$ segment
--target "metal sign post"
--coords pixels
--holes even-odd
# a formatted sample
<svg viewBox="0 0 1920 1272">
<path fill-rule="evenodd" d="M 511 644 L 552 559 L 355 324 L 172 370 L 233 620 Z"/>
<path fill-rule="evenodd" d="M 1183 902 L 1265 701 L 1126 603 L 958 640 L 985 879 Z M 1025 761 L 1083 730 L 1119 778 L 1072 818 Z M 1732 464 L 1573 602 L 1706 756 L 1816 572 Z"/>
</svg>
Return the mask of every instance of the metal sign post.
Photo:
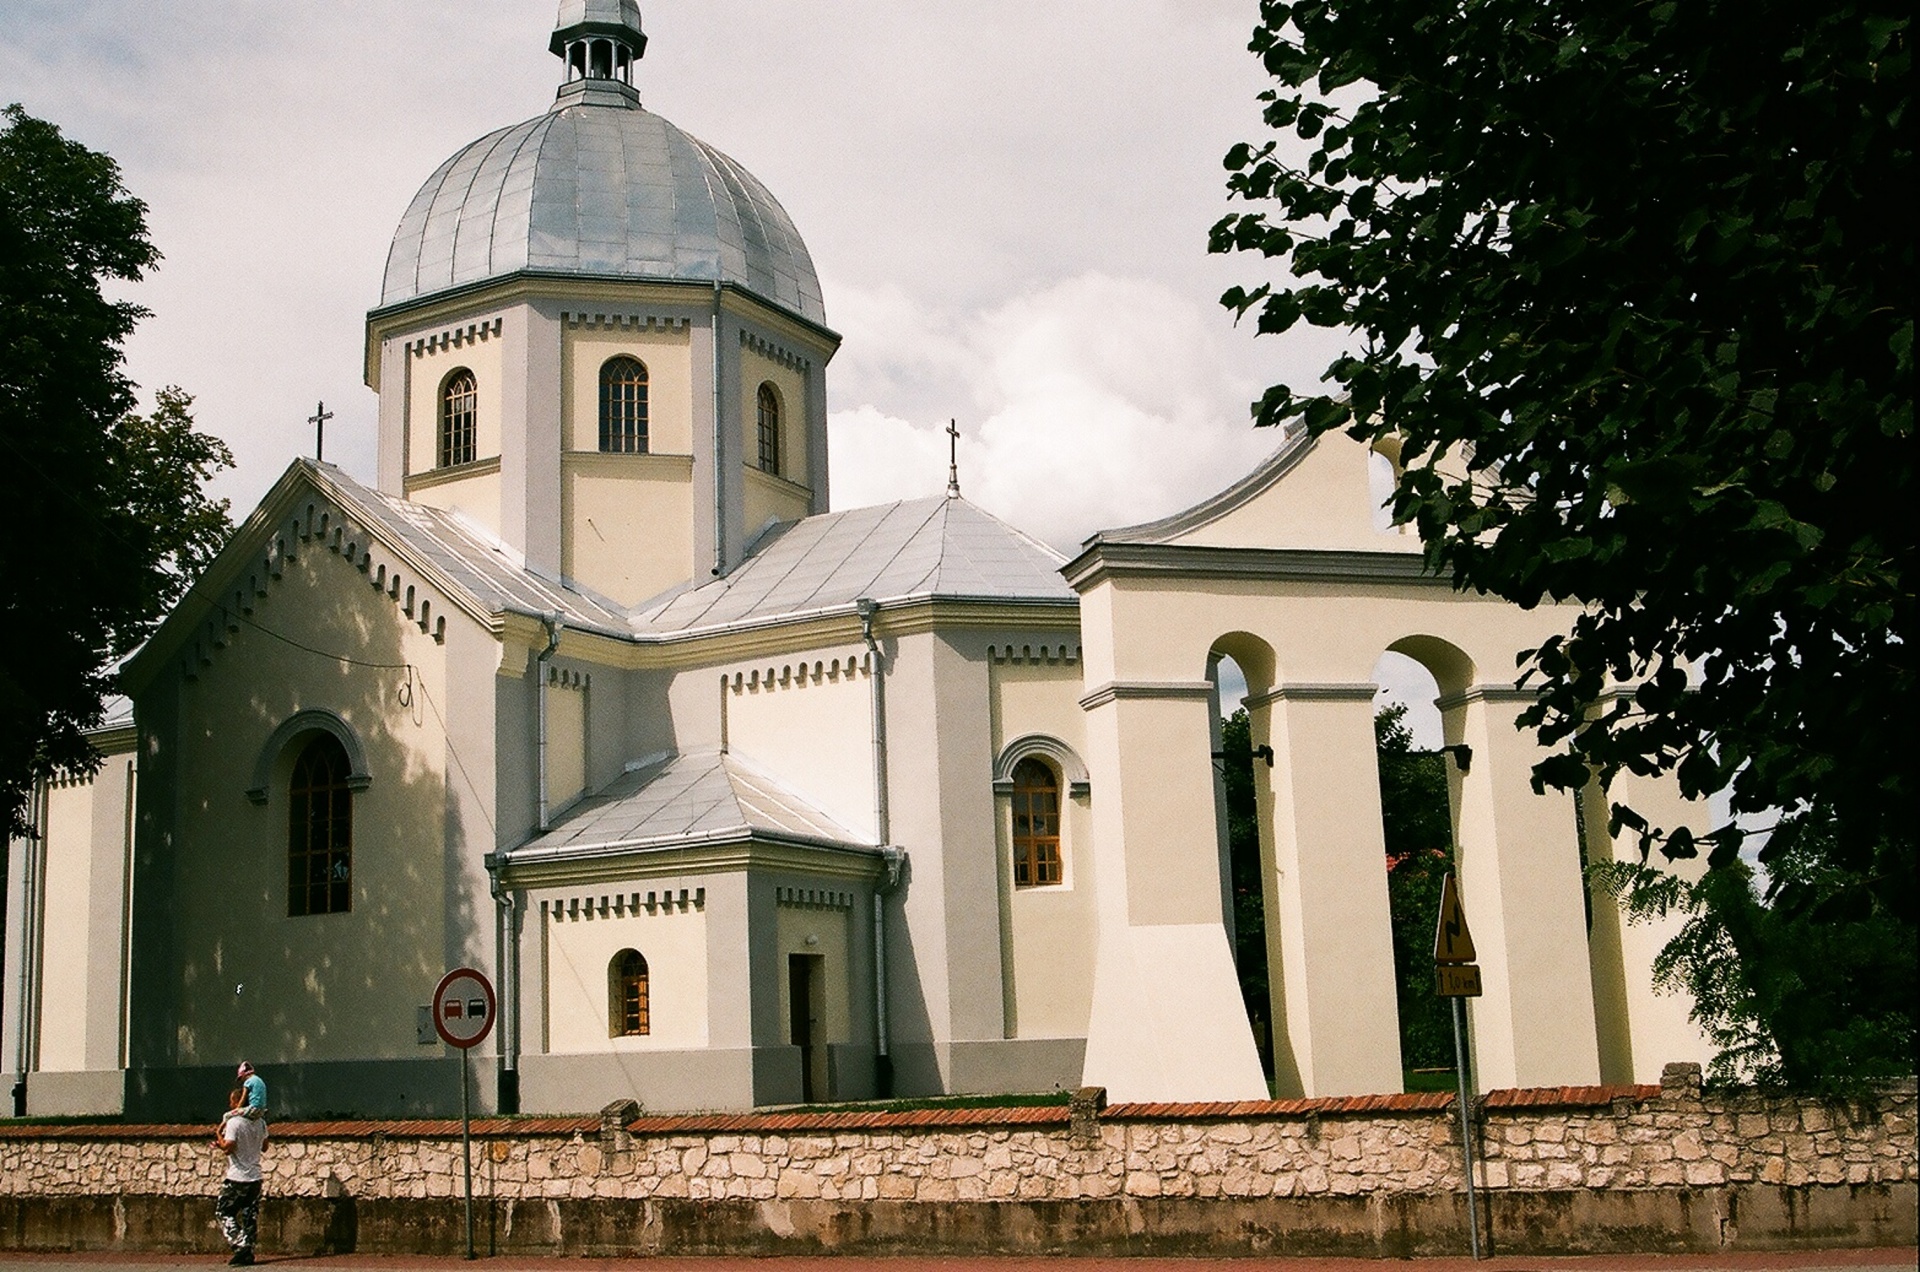
<svg viewBox="0 0 1920 1272">
<path fill-rule="evenodd" d="M 468 1088 L 467 1051 L 481 1042 L 491 1033 L 497 1006 L 494 989 L 483 973 L 470 968 L 459 968 L 447 973 L 435 989 L 432 1006 L 433 1024 L 441 1039 L 457 1050 L 460 1074 L 464 1176 L 466 1259 L 477 1258 L 474 1245 L 470 1099 Z"/>
<path fill-rule="evenodd" d="M 1474 962 L 1476 951 L 1451 872 L 1444 877 L 1435 946 L 1436 995 L 1452 999 L 1452 1016 L 1457 1068 L 1457 1104 L 1459 1115 L 1472 1257 L 1477 1260 L 1483 1257 L 1478 1221 L 1478 1208 L 1472 1140 L 1471 1070 L 1465 999 L 1482 995 L 1481 971 Z"/>
</svg>

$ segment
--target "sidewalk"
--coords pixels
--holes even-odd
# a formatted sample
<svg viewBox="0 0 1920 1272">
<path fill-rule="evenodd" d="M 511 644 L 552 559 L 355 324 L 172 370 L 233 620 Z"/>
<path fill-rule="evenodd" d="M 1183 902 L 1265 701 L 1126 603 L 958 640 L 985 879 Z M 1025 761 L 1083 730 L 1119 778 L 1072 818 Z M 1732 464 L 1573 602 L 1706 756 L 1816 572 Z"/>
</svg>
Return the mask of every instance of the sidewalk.
<svg viewBox="0 0 1920 1272">
<path fill-rule="evenodd" d="M 478 1272 L 770 1272 L 962 1272 L 979 1267 L 995 1272 L 1059 1272 L 1068 1265 L 1076 1272 L 1372 1272 L 1664 1272 L 1859 1272 L 1863 1269 L 1915 1269 L 1916 1249 L 1902 1249 L 1562 1257 L 1502 1257 L 1475 1262 L 1467 1258 L 1396 1260 L 1254 1258 L 1241 1260 L 1138 1258 L 867 1258 L 857 1257 L 570 1259 L 483 1258 L 471 1264 L 462 1259 L 394 1256 L 315 1256 L 262 1254 L 256 1267 L 278 1266 L 289 1272 L 359 1269 L 363 1272 L 406 1272 L 473 1268 Z M 222 1268 L 226 1262 L 217 1256 L 180 1256 L 108 1253 L 61 1255 L 0 1253 L 0 1272 L 79 1272 L 92 1268 L 123 1272 Z"/>
</svg>

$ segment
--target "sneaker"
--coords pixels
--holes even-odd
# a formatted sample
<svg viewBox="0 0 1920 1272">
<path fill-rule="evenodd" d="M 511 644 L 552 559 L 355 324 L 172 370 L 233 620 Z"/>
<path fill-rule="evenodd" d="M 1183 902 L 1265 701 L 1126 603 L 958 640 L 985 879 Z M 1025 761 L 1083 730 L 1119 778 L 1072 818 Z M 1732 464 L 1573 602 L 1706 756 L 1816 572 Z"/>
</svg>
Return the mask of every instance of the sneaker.
<svg viewBox="0 0 1920 1272">
<path fill-rule="evenodd" d="M 232 1266 L 250 1266 L 256 1263 L 252 1247 L 245 1247 L 236 1250 L 228 1262 Z"/>
</svg>

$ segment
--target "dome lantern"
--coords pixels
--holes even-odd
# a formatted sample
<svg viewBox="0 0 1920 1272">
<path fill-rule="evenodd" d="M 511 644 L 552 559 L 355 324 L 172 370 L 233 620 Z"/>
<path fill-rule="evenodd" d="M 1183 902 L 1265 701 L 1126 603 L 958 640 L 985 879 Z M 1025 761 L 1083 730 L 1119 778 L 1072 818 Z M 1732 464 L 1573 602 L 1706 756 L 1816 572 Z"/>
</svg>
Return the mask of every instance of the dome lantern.
<svg viewBox="0 0 1920 1272">
<path fill-rule="evenodd" d="M 643 30 L 638 0 L 561 0 L 549 51 L 562 58 L 566 66 L 564 85 L 593 80 L 614 81 L 631 88 L 633 64 L 643 57 L 648 39 Z"/>
</svg>

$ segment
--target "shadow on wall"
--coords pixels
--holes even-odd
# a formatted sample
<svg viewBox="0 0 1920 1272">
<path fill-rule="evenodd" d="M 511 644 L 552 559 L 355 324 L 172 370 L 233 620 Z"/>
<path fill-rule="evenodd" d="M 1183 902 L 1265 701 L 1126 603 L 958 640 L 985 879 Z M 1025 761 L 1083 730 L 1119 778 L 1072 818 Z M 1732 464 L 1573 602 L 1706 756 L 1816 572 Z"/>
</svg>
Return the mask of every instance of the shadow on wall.
<svg viewBox="0 0 1920 1272">
<path fill-rule="evenodd" d="M 416 1042 L 416 1013 L 448 967 L 492 958 L 492 921 L 482 860 L 495 838 L 485 825 L 493 775 L 491 696 L 453 691 L 448 683 L 462 640 L 489 640 L 454 614 L 443 646 L 412 616 L 412 589 L 395 599 L 318 538 L 299 547 L 247 618 L 230 620 L 225 645 L 198 659 L 190 652 L 159 673 L 140 696 L 142 764 L 136 849 L 128 1116 L 212 1119 L 242 1057 L 262 1069 L 276 1116 L 420 1116 L 458 1112 L 460 1068 L 444 1047 Z M 365 778 L 349 796 L 351 829 L 345 911 L 337 894 L 303 892 L 301 802 L 293 791 L 297 759 L 323 730 L 316 726 L 276 740 L 275 731 L 301 712 L 326 713 L 357 741 L 365 757 Z M 267 775 L 264 802 L 248 798 L 257 768 Z M 492 1103 L 489 1082 L 476 1108 Z"/>
</svg>

